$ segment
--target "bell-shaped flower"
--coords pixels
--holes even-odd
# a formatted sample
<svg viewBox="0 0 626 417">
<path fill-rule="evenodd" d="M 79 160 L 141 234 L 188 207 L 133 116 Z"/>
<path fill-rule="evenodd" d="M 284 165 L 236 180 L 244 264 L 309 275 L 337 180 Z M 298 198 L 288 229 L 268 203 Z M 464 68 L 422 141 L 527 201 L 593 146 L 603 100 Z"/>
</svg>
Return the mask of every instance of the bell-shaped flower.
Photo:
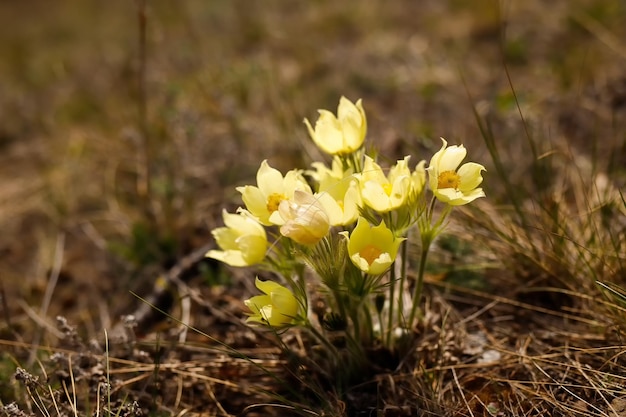
<svg viewBox="0 0 626 417">
<path fill-rule="evenodd" d="M 243 302 L 251 311 L 250 315 L 246 322 L 259 323 L 275 327 L 282 327 L 291 324 L 297 316 L 299 308 L 299 302 L 291 291 L 285 287 L 271 281 L 262 281 L 256 278 L 256 286 L 264 295 L 254 296 Z"/>
<path fill-rule="evenodd" d="M 448 147 L 446 140 L 442 138 L 443 144 L 442 148 L 434 154 L 427 169 L 429 176 L 429 185 L 434 194 L 439 200 L 452 206 L 463 205 L 469 203 L 478 198 L 486 196 L 482 189 L 478 187 L 483 180 L 481 172 L 485 170 L 484 166 L 472 162 L 463 164 L 459 167 L 467 152 L 463 145 Z"/>
<path fill-rule="evenodd" d="M 355 104 L 346 98 L 341 97 L 336 116 L 331 112 L 327 110 L 318 110 L 320 115 L 313 128 L 308 120 L 304 119 L 310 135 L 317 146 L 323 151 L 332 155 L 341 155 L 353 153 L 363 145 L 367 130 L 367 123 L 365 114 L 360 98 Z"/>
<path fill-rule="evenodd" d="M 315 169 L 308 172 L 318 184 L 318 199 L 328 214 L 331 226 L 347 225 L 355 222 L 359 214 L 359 208 L 362 204 L 360 192 L 357 179 L 354 175 L 352 169 L 344 171 L 340 160 L 336 156 L 330 169 L 320 162 L 315 162 L 312 164 Z"/>
<path fill-rule="evenodd" d="M 363 170 L 359 179 L 361 190 L 361 196 L 364 203 L 379 213 L 385 213 L 403 206 L 412 192 L 421 192 L 423 185 L 420 175 L 417 169 L 413 174 L 408 167 L 410 156 L 406 156 L 403 160 L 399 160 L 395 166 L 391 168 L 388 175 L 385 175 L 381 167 L 371 158 L 366 156 Z"/>
<path fill-rule="evenodd" d="M 238 267 L 247 266 L 259 263 L 265 258 L 268 245 L 266 234 L 264 227 L 255 220 L 250 214 L 243 210 L 240 210 L 239 214 L 232 214 L 223 210 L 223 218 L 225 227 L 220 227 L 213 230 L 212 234 L 217 244 L 221 250 L 211 250 L 207 252 L 206 256 L 220 261 L 232 266 Z"/>
<path fill-rule="evenodd" d="M 258 219 L 260 223 L 267 226 L 272 225 L 280 225 L 284 223 L 278 212 L 278 208 L 282 200 L 292 199 L 295 190 L 302 190 L 310 193 L 311 189 L 299 170 L 291 170 L 283 177 L 279 170 L 272 168 L 264 159 L 257 173 L 257 186 L 248 185 L 235 188 L 242 194 L 242 198 L 249 212 Z"/>
<path fill-rule="evenodd" d="M 341 232 L 341 234 L 348 238 L 348 253 L 351 260 L 354 265 L 364 272 L 373 275 L 379 275 L 383 273 L 391 266 L 395 259 L 400 245 L 405 238 L 399 238 L 395 237 L 392 231 L 382 222 L 377 226 L 371 227 L 365 218 L 360 217 L 355 228 L 349 236 L 347 232 Z"/>
<path fill-rule="evenodd" d="M 329 218 L 324 208 L 316 196 L 306 192 L 295 190 L 293 200 L 282 200 L 278 209 L 279 213 L 282 218 L 284 223 L 280 228 L 281 234 L 303 245 L 313 245 L 320 241 L 328 232 L 330 228 Z"/>
</svg>

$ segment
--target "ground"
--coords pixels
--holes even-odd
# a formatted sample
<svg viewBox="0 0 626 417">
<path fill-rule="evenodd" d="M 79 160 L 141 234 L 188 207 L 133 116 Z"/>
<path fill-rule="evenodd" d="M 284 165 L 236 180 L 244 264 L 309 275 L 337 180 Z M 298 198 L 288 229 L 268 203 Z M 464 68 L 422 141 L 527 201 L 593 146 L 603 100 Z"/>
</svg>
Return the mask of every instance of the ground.
<svg viewBox="0 0 626 417">
<path fill-rule="evenodd" d="M 264 1 L 119 1 L 47 2 L 0 3 L 0 260 L 0 404 L 5 415 L 81 413 L 202 415 L 329 415 L 624 416 L 623 299 L 619 294 L 626 275 L 626 205 L 620 192 L 626 182 L 626 6 L 620 0 L 502 1 Z M 468 148 L 471 159 L 485 164 L 485 199 L 459 210 L 447 236 L 434 247 L 435 265 L 428 272 L 423 322 L 413 364 L 380 370 L 341 394 L 326 386 L 307 386 L 305 369 L 289 374 L 293 360 L 276 349 L 265 332 L 245 326 L 243 300 L 254 292 L 254 269 L 229 269 L 207 260 L 177 276 L 170 270 L 189 254 L 213 244 L 210 231 L 221 224 L 221 211 L 241 205 L 235 186 L 251 183 L 263 158 L 283 172 L 324 158 L 309 139 L 302 119 L 315 119 L 317 109 L 335 109 L 340 96 L 362 100 L 368 116 L 368 141 L 391 161 L 410 154 L 414 160 L 425 159 L 440 147 L 439 136 Z M 167 270 L 174 279 L 160 298 L 152 293 Z M 142 312 L 137 321 L 123 324 L 122 315 Z M 148 301 L 169 311 L 164 321 Z M 301 343 L 296 332 L 286 336 L 294 348 Z M 102 397 L 108 380 L 116 395 Z"/>
</svg>

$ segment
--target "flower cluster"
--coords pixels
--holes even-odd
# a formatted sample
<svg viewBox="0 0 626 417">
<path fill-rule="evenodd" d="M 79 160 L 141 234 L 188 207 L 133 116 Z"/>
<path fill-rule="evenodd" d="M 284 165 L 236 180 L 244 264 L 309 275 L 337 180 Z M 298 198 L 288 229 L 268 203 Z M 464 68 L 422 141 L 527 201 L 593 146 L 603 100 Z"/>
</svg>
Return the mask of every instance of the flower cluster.
<svg viewBox="0 0 626 417">
<path fill-rule="evenodd" d="M 367 130 L 367 122 L 361 99 L 354 103 L 342 96 L 336 113 L 319 109 L 319 117 L 314 126 L 308 120 L 304 122 L 314 143 L 333 158 L 330 165 L 318 161 L 308 170 L 295 169 L 283 174 L 263 161 L 257 173 L 256 184 L 238 187 L 244 204 L 235 214 L 223 212 L 224 226 L 212 231 L 219 250 L 208 251 L 207 256 L 236 267 L 260 264 L 274 273 L 281 282 L 256 280 L 256 286 L 263 293 L 244 302 L 250 311 L 248 322 L 265 325 L 276 329 L 300 325 L 326 344 L 330 344 L 323 332 L 341 330 L 358 346 L 379 342 L 391 347 L 398 328 L 408 331 L 415 325 L 421 296 L 425 260 L 431 243 L 443 227 L 452 207 L 469 203 L 485 195 L 481 187 L 483 166 L 473 162 L 461 164 L 467 152 L 463 146 L 449 146 L 445 140 L 426 166 L 426 160 L 414 163 L 408 155 L 387 169 L 365 152 L 364 146 Z M 409 282 L 406 271 L 412 264 L 403 250 L 412 229 L 419 231 L 422 253 L 415 282 Z M 314 313 L 309 301 L 313 293 L 326 297 L 324 311 Z M 393 268 L 399 257 L 403 268 Z M 436 209 L 437 203 L 443 204 L 443 209 Z"/>
</svg>

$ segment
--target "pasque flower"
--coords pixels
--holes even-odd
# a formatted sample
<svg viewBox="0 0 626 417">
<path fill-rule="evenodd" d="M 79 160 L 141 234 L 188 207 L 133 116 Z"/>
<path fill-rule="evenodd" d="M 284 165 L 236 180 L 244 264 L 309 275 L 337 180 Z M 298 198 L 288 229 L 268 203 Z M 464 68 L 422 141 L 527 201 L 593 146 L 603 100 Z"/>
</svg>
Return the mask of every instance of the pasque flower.
<svg viewBox="0 0 626 417">
<path fill-rule="evenodd" d="M 220 227 L 213 230 L 212 234 L 217 244 L 222 250 L 211 250 L 207 252 L 206 256 L 236 267 L 247 266 L 260 263 L 265 257 L 268 244 L 265 229 L 248 213 L 242 210 L 237 214 L 232 214 L 224 210 L 223 217 L 225 227 Z"/>
<path fill-rule="evenodd" d="M 317 146 L 323 151 L 331 155 L 344 154 L 349 154 L 359 149 L 363 145 L 367 130 L 367 123 L 365 114 L 360 98 L 355 104 L 346 98 L 341 97 L 336 116 L 328 110 L 318 110 L 320 115 L 313 128 L 308 120 L 304 119 L 310 135 Z"/>
<path fill-rule="evenodd" d="M 359 176 L 361 191 L 361 197 L 366 205 L 381 213 L 388 212 L 404 205 L 411 193 L 420 193 L 424 185 L 424 171 L 423 162 L 419 163 L 414 172 L 411 172 L 408 166 L 410 156 L 407 156 L 402 160 L 397 161 L 396 165 L 392 167 L 386 176 L 381 167 L 371 158 L 366 155 L 363 171 Z"/>
<path fill-rule="evenodd" d="M 348 238 L 348 253 L 353 264 L 364 272 L 373 275 L 378 275 L 384 273 L 391 265 L 394 261 L 400 245 L 405 238 L 399 238 L 395 237 L 392 231 L 382 222 L 377 226 L 371 227 L 366 219 L 360 217 L 355 228 L 349 236 L 347 232 L 341 232 L 341 234 Z"/>
<path fill-rule="evenodd" d="M 328 214 L 331 226 L 347 225 L 355 222 L 359 214 L 359 207 L 362 203 L 360 193 L 358 186 L 358 181 L 354 175 L 352 169 L 344 170 L 341 162 L 337 156 L 333 160 L 331 169 L 319 161 L 312 164 L 315 169 L 307 172 L 318 184 L 318 199 Z"/>
<path fill-rule="evenodd" d="M 299 190 L 310 192 L 312 191 L 299 170 L 292 170 L 286 173 L 284 177 L 279 171 L 273 168 L 264 159 L 257 173 L 257 186 L 253 186 L 249 185 L 235 188 L 242 194 L 242 198 L 249 212 L 257 218 L 261 224 L 268 226 L 271 225 L 280 225 L 284 223 L 278 212 L 278 208 L 282 200 L 292 199 L 295 190 Z"/>
<path fill-rule="evenodd" d="M 429 175 L 429 185 L 435 196 L 441 201 L 454 206 L 467 204 L 478 198 L 486 196 L 481 187 L 477 188 L 483 180 L 481 172 L 485 170 L 484 166 L 471 162 L 459 166 L 465 157 L 467 152 L 463 145 L 447 147 L 447 141 L 442 138 L 443 145 L 441 149 L 432 156 L 429 166 L 426 170 Z"/>
<path fill-rule="evenodd" d="M 280 229 L 282 235 L 290 238 L 296 242 L 305 245 L 312 245 L 320 241 L 328 232 L 330 228 L 329 217 L 317 197 L 312 194 L 298 190 L 295 190 L 293 200 L 285 200 L 281 201 L 278 210 L 284 222 Z"/>
<path fill-rule="evenodd" d="M 293 293 L 285 287 L 271 281 L 262 281 L 256 278 L 256 287 L 264 294 L 255 296 L 243 302 L 251 311 L 251 313 L 246 322 L 254 322 L 268 325 L 274 327 L 282 327 L 292 323 L 298 314 L 299 304 Z"/>
</svg>

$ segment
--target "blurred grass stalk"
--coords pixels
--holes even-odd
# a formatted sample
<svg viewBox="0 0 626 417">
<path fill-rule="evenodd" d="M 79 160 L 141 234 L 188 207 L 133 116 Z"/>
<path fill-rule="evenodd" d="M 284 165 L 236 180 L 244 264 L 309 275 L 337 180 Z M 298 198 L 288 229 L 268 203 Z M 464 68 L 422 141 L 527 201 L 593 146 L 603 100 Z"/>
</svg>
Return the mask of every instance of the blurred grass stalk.
<svg viewBox="0 0 626 417">
<path fill-rule="evenodd" d="M 565 288 L 587 300 L 600 296 L 597 283 L 624 300 L 624 293 L 622 289 L 626 284 L 626 257 L 624 252 L 626 243 L 625 204 L 618 185 L 624 178 L 623 166 L 615 162 L 620 149 L 619 134 L 613 135 L 612 154 L 604 161 L 595 151 L 589 156 L 577 150 L 575 144 L 535 135 L 531 123 L 526 119 L 516 93 L 505 58 L 502 65 L 522 125 L 526 148 L 532 158 L 528 163 L 526 174 L 520 179 L 511 178 L 511 164 L 526 163 L 519 156 L 506 154 L 507 150 L 503 145 L 507 138 L 497 138 L 488 116 L 482 116 L 476 106 L 472 104 L 475 119 L 492 160 L 496 175 L 504 188 L 506 205 L 496 209 L 488 216 L 476 216 L 477 221 L 504 243 L 508 255 L 501 258 L 516 275 L 530 279 L 528 287 L 518 290 L 522 292 L 543 291 L 558 292 Z M 621 311 L 614 319 L 626 326 L 626 318 Z M 592 314 L 591 311 L 579 306 L 580 314 Z M 464 81 L 469 100 L 474 102 Z M 502 33 L 502 45 L 506 44 Z M 587 307 L 598 308 L 601 304 Z M 558 309 L 564 306 L 554 305 Z"/>
</svg>

